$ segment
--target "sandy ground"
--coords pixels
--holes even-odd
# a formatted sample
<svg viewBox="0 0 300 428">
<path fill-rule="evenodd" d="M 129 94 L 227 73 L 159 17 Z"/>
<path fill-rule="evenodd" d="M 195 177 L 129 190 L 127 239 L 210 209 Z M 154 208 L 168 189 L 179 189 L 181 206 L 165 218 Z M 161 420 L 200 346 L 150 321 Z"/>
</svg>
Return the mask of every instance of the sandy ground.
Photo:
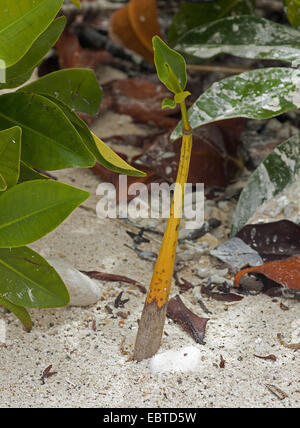
<svg viewBox="0 0 300 428">
<path fill-rule="evenodd" d="M 164 408 L 209 407 L 300 407 L 300 382 L 299 351 L 285 348 L 278 342 L 277 333 L 281 333 L 287 342 L 300 342 L 300 310 L 299 301 L 282 298 L 273 299 L 262 294 L 246 297 L 238 303 L 223 303 L 203 297 L 206 306 L 211 311 L 210 315 L 204 314 L 191 290 L 181 295 L 182 301 L 198 315 L 210 318 L 206 330 L 205 345 L 197 345 L 190 336 L 171 320 L 167 320 L 160 352 L 193 345 L 200 350 L 201 357 L 194 371 L 154 373 L 151 369 L 151 359 L 138 363 L 130 361 L 138 323 L 145 297 L 138 289 L 123 283 L 98 283 L 103 295 L 98 303 L 89 307 L 70 307 L 52 310 L 29 310 L 35 324 L 31 333 L 25 333 L 17 319 L 0 308 L 0 320 L 5 322 L 6 332 L 5 346 L 0 346 L 0 407 L 122 407 L 143 408 L 160 407 Z M 128 225 L 121 220 L 99 219 L 94 212 L 98 199 L 95 190 L 100 181 L 90 170 L 65 170 L 53 174 L 62 181 L 89 191 L 92 195 L 84 204 L 89 210 L 79 208 L 56 230 L 31 246 L 45 257 L 63 258 L 80 270 L 96 270 L 130 276 L 148 287 L 151 278 L 153 263 L 139 258 L 134 251 L 124 246 L 133 244 L 126 232 Z M 147 126 L 133 124 L 128 116 L 116 117 L 115 113 L 108 113 L 100 118 L 92 129 L 103 138 L 116 133 L 149 133 Z M 189 263 L 187 274 L 194 284 L 201 284 L 201 280 L 190 275 L 201 266 L 209 267 L 217 261 L 205 253 Z M 126 320 L 120 317 L 112 304 L 120 291 L 124 291 L 123 298 L 130 300 L 121 311 L 130 313 Z M 213 208 L 210 214 L 230 224 L 230 214 Z M 161 239 L 153 235 L 147 250 L 158 252 Z M 267 388 L 266 384 L 279 388 L 287 395 L 281 400 Z M 50 364 L 55 374 L 42 382 L 41 377 L 43 372 Z M 262 356 L 275 354 L 277 361 L 258 359 L 254 354 Z M 216 230 L 215 236 L 210 237 L 216 244 L 221 238 Z M 290 309 L 284 312 L 280 307 L 281 301 Z M 221 354 L 225 362 L 225 368 L 220 368 Z M 179 290 L 174 284 L 172 295 L 178 294 Z M 107 311 L 106 305 L 114 310 L 110 315 Z"/>
<path fill-rule="evenodd" d="M 299 302 L 285 299 L 272 299 L 266 295 L 250 296 L 235 304 L 224 303 L 202 298 L 211 313 L 206 332 L 206 345 L 197 345 L 190 336 L 171 320 L 167 322 L 160 352 L 192 345 L 196 346 L 201 352 L 201 360 L 193 372 L 177 372 L 155 373 L 150 370 L 150 360 L 137 363 L 129 360 L 145 296 L 137 289 L 123 283 L 98 283 L 103 292 L 101 301 L 87 308 L 70 307 L 53 310 L 30 310 L 35 325 L 31 333 L 25 333 L 20 324 L 13 316 L 1 310 L 0 316 L 7 324 L 6 347 L 0 347 L 0 407 L 238 407 L 299 407 L 300 401 L 299 351 L 288 349 L 280 345 L 276 336 L 279 331 L 288 342 L 298 337 L 300 328 Z M 130 242 L 123 223 L 118 220 L 99 219 L 93 212 L 79 208 L 55 231 L 31 246 L 45 256 L 63 258 L 80 270 L 98 270 L 130 276 L 147 286 L 151 277 L 152 263 L 138 258 L 135 253 L 123 245 Z M 90 191 L 92 197 L 84 204 L 94 209 L 97 201 L 95 190 L 99 180 L 88 170 L 67 170 L 56 174 L 61 180 Z M 116 314 L 119 310 L 112 307 L 114 299 L 120 291 L 124 291 L 123 298 L 130 299 L 123 310 L 131 313 L 125 321 Z M 195 301 L 190 291 L 181 295 L 184 303 L 200 316 L 207 316 Z M 266 384 L 272 384 L 284 391 L 288 396 L 281 401 L 267 389 Z M 45 380 L 45 385 L 41 380 L 42 371 L 51 364 L 57 374 Z M 278 361 L 257 359 L 253 354 L 262 355 L 275 354 Z M 194 262 L 196 267 L 207 264 L 208 256 L 204 256 L 199 262 Z M 290 309 L 284 312 L 280 307 L 280 300 L 284 302 Z M 221 354 L 226 362 L 224 368 L 219 367 Z M 158 243 L 153 241 L 152 246 L 154 251 L 158 251 Z M 106 304 L 114 310 L 112 314 L 107 314 Z M 178 288 L 174 286 L 172 295 L 178 293 Z"/>
</svg>

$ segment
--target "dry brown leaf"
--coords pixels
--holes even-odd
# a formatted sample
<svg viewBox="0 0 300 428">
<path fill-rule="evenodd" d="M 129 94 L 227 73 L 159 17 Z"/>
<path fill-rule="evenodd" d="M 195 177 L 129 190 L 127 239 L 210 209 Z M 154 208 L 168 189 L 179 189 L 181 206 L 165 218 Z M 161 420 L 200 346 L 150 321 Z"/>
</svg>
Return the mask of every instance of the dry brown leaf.
<svg viewBox="0 0 300 428">
<path fill-rule="evenodd" d="M 181 325 L 183 329 L 189 333 L 194 339 L 197 343 L 204 344 L 203 340 L 205 335 L 206 325 L 210 318 L 202 318 L 193 313 L 191 310 L 186 307 L 179 296 L 177 295 L 170 299 L 168 303 L 167 310 L 167 316 L 173 320 Z"/>
<path fill-rule="evenodd" d="M 94 70 L 100 63 L 104 64 L 108 64 L 112 62 L 112 57 L 110 53 L 103 49 L 97 50 L 87 49 L 83 49 L 80 45 L 77 37 L 75 34 L 71 34 L 67 29 L 62 34 L 56 45 L 56 49 L 58 54 L 59 59 L 59 63 L 62 68 L 89 68 Z"/>
<path fill-rule="evenodd" d="M 157 17 L 157 6 L 155 0 L 131 0 L 129 3 L 112 14 L 110 22 L 110 28 L 109 33 L 111 38 L 114 42 L 126 47 L 142 56 L 148 61 L 152 63 L 154 62 L 153 56 L 152 37 L 155 35 L 161 35 L 160 28 Z"/>
<path fill-rule="evenodd" d="M 134 30 L 138 36 L 141 41 L 148 50 L 153 53 L 152 38 L 155 35 L 161 36 L 160 26 L 158 21 L 157 6 L 156 0 L 130 0 L 129 5 L 129 15 L 130 21 Z"/>
<path fill-rule="evenodd" d="M 238 287 L 240 279 L 243 275 L 250 273 L 256 273 L 265 275 L 266 277 L 287 288 L 296 290 L 300 290 L 300 256 L 294 256 L 296 257 L 291 257 L 284 260 L 279 260 L 266 263 L 262 265 L 244 269 L 239 272 L 235 277 L 235 286 Z"/>
</svg>

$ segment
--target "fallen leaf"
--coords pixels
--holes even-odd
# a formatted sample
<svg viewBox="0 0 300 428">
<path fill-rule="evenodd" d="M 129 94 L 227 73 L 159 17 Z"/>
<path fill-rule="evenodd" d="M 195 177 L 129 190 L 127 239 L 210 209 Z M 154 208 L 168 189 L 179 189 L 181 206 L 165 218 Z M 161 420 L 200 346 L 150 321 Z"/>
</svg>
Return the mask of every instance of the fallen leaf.
<svg viewBox="0 0 300 428">
<path fill-rule="evenodd" d="M 300 253 L 300 226 L 288 220 L 280 220 L 280 221 L 261 224 L 250 224 L 245 226 L 237 233 L 236 237 L 240 238 L 249 246 L 260 254 L 264 262 L 283 259 Z"/>
<path fill-rule="evenodd" d="M 128 299 L 126 299 L 122 300 L 123 291 L 121 291 L 116 298 L 114 302 L 114 307 L 117 308 L 123 308 L 125 304 L 130 300 Z"/>
<path fill-rule="evenodd" d="M 197 343 L 204 344 L 203 340 L 205 335 L 205 329 L 209 318 L 202 318 L 193 313 L 191 310 L 186 307 L 179 296 L 179 294 L 170 299 L 168 303 L 167 310 L 167 316 L 177 323 L 181 325 L 183 329 L 189 333 L 194 339 Z"/>
<path fill-rule="evenodd" d="M 52 365 L 48 365 L 50 366 L 47 366 L 45 370 L 43 372 L 41 377 L 42 385 L 46 384 L 45 383 L 45 379 L 57 374 L 57 372 L 51 372 L 52 366 Z"/>
<path fill-rule="evenodd" d="M 105 64 L 110 64 L 113 60 L 113 59 L 110 53 L 103 49 L 98 50 L 86 49 L 82 48 L 80 44 L 76 35 L 71 33 L 66 29 L 62 34 L 56 45 L 56 48 L 61 68 L 89 68 L 95 70 L 100 63 Z"/>
<path fill-rule="evenodd" d="M 243 298 L 243 296 L 238 295 L 234 293 L 227 293 L 213 292 L 210 287 L 211 286 L 206 286 L 202 285 L 201 290 L 201 294 L 204 294 L 218 301 L 234 302 L 241 301 Z"/>
<path fill-rule="evenodd" d="M 140 40 L 143 44 L 149 51 L 149 52 L 153 53 L 152 37 L 156 35 L 161 36 L 160 26 L 158 21 L 157 4 L 156 0 L 130 0 L 129 5 L 128 11 L 131 24 L 135 32 Z"/>
<path fill-rule="evenodd" d="M 194 287 L 191 283 L 183 278 L 180 278 L 179 280 L 178 274 L 175 272 L 174 276 L 175 280 L 175 284 L 180 288 L 180 292 L 182 293 L 185 292 Z"/>
<path fill-rule="evenodd" d="M 238 169 L 228 154 L 224 138 L 222 132 L 218 126 L 212 124 L 194 130 L 192 154 L 189 171 L 188 183 L 203 183 L 208 186 L 214 186 L 225 187 L 228 182 L 234 177 Z M 181 143 L 181 139 L 177 140 L 171 144 L 169 138 L 171 134 L 167 133 L 157 137 L 149 148 L 142 155 L 135 157 L 133 163 L 141 168 L 147 168 L 167 182 L 172 183 L 176 181 L 177 172 L 180 155 Z"/>
<path fill-rule="evenodd" d="M 281 400 L 282 400 L 288 397 L 288 395 L 282 390 L 276 386 L 274 385 L 269 384 L 265 384 L 265 385 L 269 390 L 271 392 L 278 398 Z"/>
<path fill-rule="evenodd" d="M 265 356 L 261 356 L 254 354 L 254 357 L 261 359 L 268 360 L 277 361 L 277 357 L 273 354 L 272 354 Z"/>
<path fill-rule="evenodd" d="M 241 270 L 235 277 L 234 281 L 234 285 L 238 288 L 240 279 L 244 275 L 250 273 L 255 273 L 262 274 L 273 281 L 287 288 L 296 290 L 300 290 L 300 256 L 296 256 L 283 260 L 277 260 L 272 262 L 268 262 L 260 266 L 252 267 Z"/>
<path fill-rule="evenodd" d="M 157 9 L 156 0 L 131 0 L 128 4 L 113 13 L 110 20 L 109 31 L 110 38 L 116 43 L 126 47 L 144 57 L 148 61 L 152 63 L 154 61 L 153 57 L 152 36 L 161 34 L 160 28 L 157 17 Z"/>
<path fill-rule="evenodd" d="M 219 367 L 221 368 L 225 368 L 225 364 L 226 362 L 222 355 L 220 355 L 220 360 Z"/>
<path fill-rule="evenodd" d="M 237 237 L 235 237 L 226 241 L 221 244 L 216 248 L 210 251 L 211 254 L 224 262 L 228 264 L 235 269 L 240 269 L 246 266 L 255 266 L 263 264 L 263 260 L 258 253 L 241 239 Z"/>
<path fill-rule="evenodd" d="M 107 273 L 103 272 L 95 271 L 80 271 L 83 273 L 93 279 L 106 281 L 115 282 L 123 282 L 135 285 L 144 293 L 146 293 L 146 291 L 145 287 L 140 284 L 136 281 L 135 280 L 125 276 Z"/>
</svg>

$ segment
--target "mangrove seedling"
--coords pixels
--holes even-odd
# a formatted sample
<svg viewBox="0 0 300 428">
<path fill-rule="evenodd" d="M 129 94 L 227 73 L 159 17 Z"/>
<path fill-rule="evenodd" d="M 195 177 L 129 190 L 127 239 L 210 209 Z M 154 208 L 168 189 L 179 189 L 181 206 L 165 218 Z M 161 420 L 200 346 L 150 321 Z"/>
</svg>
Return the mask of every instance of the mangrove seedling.
<svg viewBox="0 0 300 428">
<path fill-rule="evenodd" d="M 159 254 L 156 262 L 152 278 L 140 322 L 134 350 L 134 359 L 138 361 L 148 358 L 154 355 L 159 348 L 163 331 L 166 316 L 167 306 L 173 272 L 184 194 L 184 188 L 188 176 L 192 145 L 192 132 L 187 115 L 185 99 L 190 93 L 184 90 L 187 82 L 186 66 L 184 58 L 178 53 L 170 48 L 156 35 L 153 40 L 155 66 L 156 66 L 158 77 L 169 90 L 174 93 L 174 99 L 163 99 L 162 108 L 168 107 L 173 109 L 178 103 L 180 107 L 184 126 L 181 151 L 177 177 L 170 209 L 170 213 Z"/>
</svg>

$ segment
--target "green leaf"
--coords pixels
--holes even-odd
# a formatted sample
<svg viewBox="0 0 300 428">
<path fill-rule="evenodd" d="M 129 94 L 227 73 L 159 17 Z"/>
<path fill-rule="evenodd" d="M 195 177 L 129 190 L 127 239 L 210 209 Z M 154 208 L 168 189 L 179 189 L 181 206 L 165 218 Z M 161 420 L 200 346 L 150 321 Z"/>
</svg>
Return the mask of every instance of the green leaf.
<svg viewBox="0 0 300 428">
<path fill-rule="evenodd" d="M 238 117 L 243 117 L 255 119 L 267 119 L 288 111 L 296 109 L 300 107 L 300 70 L 289 68 L 266 68 L 251 71 L 227 78 L 215 83 L 198 98 L 188 112 L 190 124 L 193 129 L 208 123 L 214 122 L 220 120 Z M 178 138 L 182 135 L 183 125 L 181 121 L 171 135 L 172 141 Z"/>
<path fill-rule="evenodd" d="M 98 113 L 102 95 L 102 91 L 93 71 L 86 69 L 64 69 L 46 75 L 43 77 L 21 88 L 19 91 L 24 92 L 32 92 L 44 95 L 49 95 L 61 101 L 73 109 L 77 111 L 85 112 L 90 114 L 94 114 Z"/>
<path fill-rule="evenodd" d="M 249 179 L 241 194 L 233 216 L 232 231 L 233 236 L 244 226 L 247 221 L 264 202 L 271 199 L 293 183 L 298 177 L 300 170 L 300 135 L 295 135 L 279 145 L 265 159 L 252 174 Z"/>
<path fill-rule="evenodd" d="M 10 67 L 15 64 L 26 54 L 34 42 L 46 29 L 54 19 L 62 6 L 63 0 L 1 0 L 0 19 L 0 58 L 6 64 L 1 64 L 0 68 Z"/>
<path fill-rule="evenodd" d="M 164 98 L 162 102 L 161 108 L 163 109 L 166 108 L 174 109 L 176 107 L 176 103 L 174 99 L 166 98 Z"/>
<path fill-rule="evenodd" d="M 21 127 L 23 131 L 22 138 L 22 160 L 30 166 L 42 170 L 53 170 L 65 168 L 80 167 L 89 167 L 95 164 L 93 156 L 86 148 L 81 139 L 79 134 L 61 110 L 50 100 L 40 95 L 17 92 L 0 96 L 0 129 L 5 129 L 16 125 Z"/>
<path fill-rule="evenodd" d="M 27 165 L 26 163 L 21 160 L 20 165 L 20 170 L 19 183 L 26 181 L 38 180 L 43 179 L 49 179 L 49 177 L 45 175 L 38 172 L 32 168 Z"/>
<path fill-rule="evenodd" d="M 51 98 L 61 109 L 73 125 L 90 151 L 94 156 L 97 161 L 108 169 L 119 173 L 128 175 L 133 176 L 145 176 L 146 174 L 142 172 L 131 166 L 115 153 L 102 141 L 92 134 L 85 122 L 78 117 L 78 115 L 67 106 L 58 100 Z"/>
<path fill-rule="evenodd" d="M 300 1 L 298 0 L 284 0 L 284 4 L 286 13 L 289 21 L 294 27 L 299 28 L 300 26 Z"/>
<path fill-rule="evenodd" d="M 174 93 L 182 92 L 185 88 L 187 81 L 186 66 L 184 58 L 177 52 L 168 47 L 158 36 L 154 36 L 152 40 L 153 40 L 154 55 L 154 60 L 158 76 L 161 81 L 168 89 Z"/>
<path fill-rule="evenodd" d="M 22 323 L 26 330 L 29 331 L 32 329 L 32 321 L 30 316 L 27 310 L 24 308 L 14 304 L 7 300 L 2 297 L 0 292 L 0 305 L 4 307 L 14 314 Z"/>
<path fill-rule="evenodd" d="M 0 82 L 0 89 L 11 88 L 19 86 L 28 80 L 33 72 L 36 66 L 40 64 L 44 57 L 51 47 L 55 44 L 63 30 L 66 22 L 66 17 L 60 17 L 53 22 L 39 38 L 35 41 L 30 49 L 22 59 L 13 66 L 6 70 L 6 82 L 2 84 Z"/>
<path fill-rule="evenodd" d="M 145 172 L 142 172 L 131 166 L 120 157 L 99 138 L 92 133 L 94 140 L 96 146 L 98 150 L 98 155 L 99 159 L 101 159 L 100 163 L 107 168 L 111 170 L 116 172 L 121 173 L 128 175 L 140 177 L 146 176 Z"/>
<path fill-rule="evenodd" d="M 241 16 L 239 17 L 228 17 L 212 23 L 192 29 L 177 41 L 174 48 L 183 54 L 188 62 L 196 63 L 206 58 L 209 58 L 221 53 L 230 54 L 240 57 L 251 58 L 280 60 L 290 62 L 296 61 L 300 62 L 300 32 L 296 29 L 261 18 L 250 16 Z"/>
<path fill-rule="evenodd" d="M 20 171 L 21 142 L 22 129 L 17 126 L 0 132 L 0 173 L 4 180 L 8 188 L 15 186 L 18 182 Z"/>
<path fill-rule="evenodd" d="M 252 14 L 254 9 L 254 2 L 251 0 L 219 0 L 208 3 L 197 4 L 188 2 L 183 3 L 177 15 L 173 19 L 168 32 L 168 42 L 173 45 L 174 42 L 188 31 L 195 27 L 207 24 L 213 21 L 215 21 L 228 15 L 243 15 Z"/>
<path fill-rule="evenodd" d="M 69 301 L 69 294 L 62 280 L 53 267 L 43 258 L 38 253 L 27 247 L 9 249 L 1 248 L 0 251 L 0 296 L 13 304 L 24 307 L 37 308 L 49 308 L 65 306 Z"/>
<path fill-rule="evenodd" d="M 5 248 L 18 247 L 26 245 L 39 239 L 56 228 L 75 208 L 88 198 L 89 193 L 62 183 L 50 180 L 35 180 L 25 182 L 13 187 L 5 192 L 0 198 L 0 248 Z"/>
</svg>

